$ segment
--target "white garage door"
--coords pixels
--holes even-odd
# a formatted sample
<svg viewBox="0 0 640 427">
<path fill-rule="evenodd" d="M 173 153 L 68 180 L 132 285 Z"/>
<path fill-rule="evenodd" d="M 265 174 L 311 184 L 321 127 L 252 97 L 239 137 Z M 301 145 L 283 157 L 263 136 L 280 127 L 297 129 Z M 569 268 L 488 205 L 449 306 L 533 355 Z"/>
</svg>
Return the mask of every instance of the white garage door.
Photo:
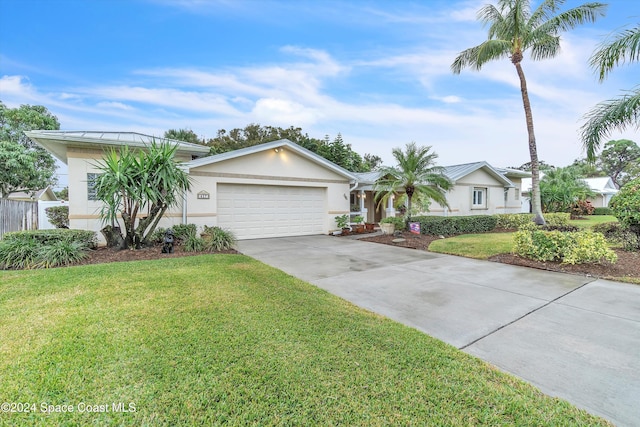
<svg viewBox="0 0 640 427">
<path fill-rule="evenodd" d="M 326 208 L 326 190 L 322 188 L 233 184 L 218 184 L 217 191 L 217 214 L 219 226 L 233 231 L 238 239 L 246 239 L 321 234 L 325 232 Z"/>
</svg>

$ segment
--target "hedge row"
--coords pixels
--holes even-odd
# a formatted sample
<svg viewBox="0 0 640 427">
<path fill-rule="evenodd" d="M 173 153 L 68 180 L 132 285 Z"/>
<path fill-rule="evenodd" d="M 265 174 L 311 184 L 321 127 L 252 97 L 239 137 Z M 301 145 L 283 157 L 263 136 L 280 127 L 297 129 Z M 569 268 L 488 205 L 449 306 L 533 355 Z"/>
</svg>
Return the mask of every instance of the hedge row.
<svg viewBox="0 0 640 427">
<path fill-rule="evenodd" d="M 528 223 L 533 222 L 534 214 L 522 213 L 520 214 L 498 214 L 494 215 L 497 219 L 497 229 L 515 230 Z M 570 217 L 570 213 L 545 213 L 544 216 L 547 226 L 557 227 L 566 226 L 569 224 Z"/>
<path fill-rule="evenodd" d="M 98 246 L 95 232 L 80 230 L 56 229 L 54 230 L 38 230 L 7 233 L 0 242 L 0 269 L 18 269 L 47 268 L 72 264 L 84 259 L 87 255 L 87 251 Z"/>
<path fill-rule="evenodd" d="M 449 217 L 427 216 L 417 216 L 411 218 L 411 222 L 419 222 L 421 234 L 430 235 L 441 235 L 446 236 L 460 234 L 490 232 L 496 228 L 497 220 L 496 216 L 484 215 L 477 216 L 461 216 Z"/>
</svg>

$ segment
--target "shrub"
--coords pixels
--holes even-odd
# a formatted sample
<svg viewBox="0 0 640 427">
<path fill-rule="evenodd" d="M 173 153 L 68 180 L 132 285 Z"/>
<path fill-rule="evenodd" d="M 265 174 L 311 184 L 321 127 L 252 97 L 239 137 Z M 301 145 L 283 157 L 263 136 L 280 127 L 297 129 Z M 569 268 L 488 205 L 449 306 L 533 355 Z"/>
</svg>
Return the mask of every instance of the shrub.
<svg viewBox="0 0 640 427">
<path fill-rule="evenodd" d="M 606 238 L 600 233 L 589 231 L 568 232 L 552 231 L 545 231 L 533 224 L 527 224 L 514 234 L 514 253 L 523 257 L 539 261 L 560 261 L 571 264 L 600 262 L 605 261 L 614 263 L 617 259 L 617 255 L 607 246 Z"/>
<path fill-rule="evenodd" d="M 395 230 L 400 231 L 402 231 L 406 229 L 406 222 L 404 218 L 400 217 L 394 217 L 396 216 L 392 217 L 387 217 L 381 220 L 380 223 L 389 223 L 394 224 L 395 228 Z M 415 218 L 411 221 L 414 222 L 418 222 Z"/>
<path fill-rule="evenodd" d="M 64 266 L 78 262 L 82 260 L 88 256 L 86 248 L 82 243 L 74 241 L 65 241 L 61 240 L 42 246 L 40 246 L 37 253 L 37 257 L 38 261 L 35 266 L 39 268 L 47 268 L 59 266 Z"/>
<path fill-rule="evenodd" d="M 183 244 L 191 235 L 196 236 L 197 234 L 197 226 L 194 224 L 178 224 L 171 227 L 174 233 L 175 243 L 178 244 Z M 159 242 L 162 242 L 164 237 L 164 230 L 163 235 Z"/>
<path fill-rule="evenodd" d="M 58 241 L 73 242 L 77 242 L 89 249 L 93 249 L 97 247 L 97 237 L 95 232 L 86 230 L 56 229 L 49 230 L 31 230 L 7 233 L 3 237 L 3 241 L 20 240 L 28 240 L 32 239 L 41 245 L 46 245 Z"/>
<path fill-rule="evenodd" d="M 595 209 L 594 207 L 593 215 L 612 215 L 612 212 L 610 208 L 608 207 L 596 207 Z"/>
<path fill-rule="evenodd" d="M 586 200 L 579 200 L 573 205 L 572 205 L 570 213 L 572 217 L 580 217 L 590 215 L 592 215 L 595 208 L 590 201 Z"/>
<path fill-rule="evenodd" d="M 545 213 L 544 216 L 546 225 L 551 226 L 562 226 L 569 225 L 570 215 L 571 214 L 559 212 L 557 213 Z"/>
<path fill-rule="evenodd" d="M 343 229 L 348 227 L 349 218 L 349 214 L 342 214 L 344 215 L 337 216 L 334 218 L 336 222 L 336 224 L 339 228 Z"/>
<path fill-rule="evenodd" d="M 625 251 L 634 251 L 640 249 L 640 237 L 623 226 L 618 222 L 604 222 L 606 223 L 597 224 L 592 227 L 593 231 L 603 234 L 606 239 L 612 243 L 621 245 Z"/>
<path fill-rule="evenodd" d="M 69 228 L 69 220 L 68 216 L 69 212 L 69 206 L 55 206 L 44 209 L 49 221 L 49 222 L 57 228 Z"/>
<path fill-rule="evenodd" d="M 187 252 L 198 252 L 203 251 L 205 244 L 204 240 L 196 235 L 192 234 L 187 237 L 183 242 L 184 250 Z"/>
<path fill-rule="evenodd" d="M 521 213 L 519 214 L 498 214 L 494 215 L 497 221 L 496 228 L 500 229 L 511 230 L 515 230 L 519 228 L 525 224 L 533 221 L 533 214 Z"/>
<path fill-rule="evenodd" d="M 640 177 L 624 185 L 617 194 L 612 197 L 609 205 L 613 214 L 619 220 L 621 224 L 640 237 Z"/>
<path fill-rule="evenodd" d="M 579 231 L 579 227 L 571 225 L 552 225 L 544 224 L 546 225 L 540 227 L 541 230 L 548 231 L 573 232 Z"/>
<path fill-rule="evenodd" d="M 53 230 L 34 230 L 8 233 L 4 235 L 4 239 L 0 243 L 0 269 L 11 269 L 47 268 L 74 263 L 86 257 L 86 251 L 97 246 L 96 233 L 91 231 L 81 230 L 57 229 Z"/>
<path fill-rule="evenodd" d="M 209 251 L 219 251 L 231 249 L 236 242 L 236 239 L 234 235 L 231 231 L 223 229 L 219 227 L 209 227 L 205 226 L 205 232 L 208 236 L 202 240 L 204 240 L 204 248 Z"/>
<path fill-rule="evenodd" d="M 432 235 L 452 235 L 470 233 L 476 233 L 489 232 L 496 228 L 497 220 L 496 216 L 481 215 L 475 216 L 455 216 L 449 217 L 421 216 L 413 217 L 411 222 L 419 222 L 421 227 L 421 234 Z"/>
</svg>

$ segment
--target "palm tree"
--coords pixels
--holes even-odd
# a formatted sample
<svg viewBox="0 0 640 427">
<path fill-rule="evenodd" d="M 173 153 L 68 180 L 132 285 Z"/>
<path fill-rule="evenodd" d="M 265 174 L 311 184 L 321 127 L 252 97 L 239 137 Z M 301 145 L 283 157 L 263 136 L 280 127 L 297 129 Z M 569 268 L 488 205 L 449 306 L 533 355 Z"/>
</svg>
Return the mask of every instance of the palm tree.
<svg viewBox="0 0 640 427">
<path fill-rule="evenodd" d="M 587 183 L 578 175 L 576 170 L 570 167 L 554 169 L 547 171 L 542 179 L 540 184 L 542 205 L 544 212 L 569 212 L 572 206 L 580 200 L 584 200 L 595 195 Z"/>
<path fill-rule="evenodd" d="M 614 129 L 622 130 L 631 125 L 640 126 L 640 88 L 636 87 L 617 98 L 601 102 L 584 117 L 588 120 L 581 128 L 583 145 L 587 153 L 587 159 L 595 160 L 595 153 L 600 146 L 602 140 Z M 623 30 L 613 37 L 611 41 L 605 41 L 591 58 L 590 65 L 598 70 L 600 83 L 604 80 L 609 72 L 620 63 L 640 61 L 640 25 L 634 28 Z"/>
<path fill-rule="evenodd" d="M 479 10 L 478 19 L 485 25 L 489 26 L 488 39 L 479 45 L 461 52 L 451 66 L 453 72 L 458 75 L 464 67 L 469 67 L 478 71 L 488 61 L 509 58 L 516 69 L 519 78 L 528 134 L 528 142 L 531 161 L 532 183 L 532 209 L 537 223 L 544 224 L 541 206 L 539 180 L 539 167 L 532 112 L 524 73 L 521 63 L 525 52 L 529 50 L 533 61 L 555 57 L 560 51 L 560 33 L 586 22 L 592 22 L 605 13 L 606 5 L 599 3 L 589 3 L 558 13 L 559 7 L 565 0 L 545 0 L 532 12 L 529 0 L 498 0 L 497 5 L 486 5 Z"/>
<path fill-rule="evenodd" d="M 398 166 L 390 167 L 384 167 L 380 168 L 381 178 L 374 184 L 374 189 L 377 193 L 376 198 L 380 203 L 384 203 L 392 196 L 400 196 L 404 192 L 407 199 L 407 211 L 410 219 L 413 197 L 417 196 L 424 200 L 433 200 L 443 206 L 448 206 L 444 191 L 451 189 L 452 184 L 443 173 L 443 168 L 435 165 L 435 161 L 438 156 L 435 152 L 430 152 L 432 146 L 419 147 L 413 142 L 406 145 L 405 152 L 400 148 L 393 148 L 392 153 Z"/>
</svg>

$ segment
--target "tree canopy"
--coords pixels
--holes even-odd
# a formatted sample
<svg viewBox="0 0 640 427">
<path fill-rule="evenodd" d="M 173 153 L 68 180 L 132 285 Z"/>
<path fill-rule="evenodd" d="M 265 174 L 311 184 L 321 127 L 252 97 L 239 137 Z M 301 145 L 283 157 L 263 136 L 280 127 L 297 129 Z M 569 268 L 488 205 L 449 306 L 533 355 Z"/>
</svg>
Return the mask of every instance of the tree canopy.
<svg viewBox="0 0 640 427">
<path fill-rule="evenodd" d="M 612 140 L 607 142 L 604 146 L 603 150 L 598 158 L 598 164 L 614 182 L 619 189 L 626 183 L 635 178 L 640 177 L 640 148 L 634 141 L 623 139 L 621 140 Z"/>
<path fill-rule="evenodd" d="M 50 185 L 54 185 L 56 181 L 55 174 L 56 167 L 54 159 L 51 154 L 28 138 L 23 132 L 30 130 L 56 130 L 61 128 L 57 118 L 42 106 L 21 105 L 17 108 L 7 108 L 0 100 L 0 189 L 1 197 L 6 198 L 12 193 L 21 191 L 33 193 Z"/>
<path fill-rule="evenodd" d="M 533 60 L 541 60 L 555 57 L 560 51 L 560 33 L 586 22 L 592 22 L 605 13 L 606 5 L 599 3 L 588 3 L 559 13 L 559 6 L 565 1 L 557 0 L 543 0 L 537 8 L 532 10 L 530 0 L 498 0 L 496 5 L 488 4 L 480 9 L 477 16 L 482 23 L 488 26 L 488 39 L 479 45 L 465 50 L 458 55 L 451 66 L 452 71 L 457 74 L 464 68 L 481 69 L 483 65 L 491 61 L 508 58 L 515 67 L 519 78 L 528 134 L 528 142 L 531 161 L 532 183 L 532 207 L 536 222 L 544 223 L 541 206 L 539 182 L 539 169 L 537 149 L 532 112 L 525 75 L 521 63 L 525 52 L 529 51 Z"/>
<path fill-rule="evenodd" d="M 350 144 L 345 143 L 340 132 L 332 141 L 327 134 L 323 139 L 312 138 L 300 128 L 292 126 L 285 128 L 273 126 L 263 126 L 254 122 L 242 128 L 235 128 L 229 131 L 222 129 L 218 130 L 216 137 L 208 139 L 204 144 L 210 147 L 210 154 L 218 154 L 282 139 L 287 139 L 353 172 L 367 172 L 380 167 L 383 160 L 378 156 L 366 153 L 363 157 L 353 150 Z M 171 130 L 165 131 L 165 137 L 189 142 L 202 143 L 192 130 Z"/>
</svg>

